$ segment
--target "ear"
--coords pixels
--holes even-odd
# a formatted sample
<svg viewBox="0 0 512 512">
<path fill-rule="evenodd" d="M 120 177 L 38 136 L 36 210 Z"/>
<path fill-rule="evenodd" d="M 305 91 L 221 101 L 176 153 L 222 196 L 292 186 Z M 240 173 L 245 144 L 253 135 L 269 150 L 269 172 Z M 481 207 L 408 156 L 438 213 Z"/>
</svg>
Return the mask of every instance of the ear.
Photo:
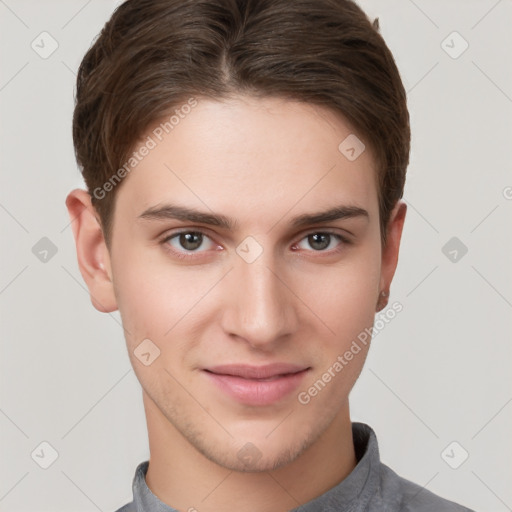
<svg viewBox="0 0 512 512">
<path fill-rule="evenodd" d="M 386 231 L 386 244 L 382 247 L 381 272 L 380 285 L 379 292 L 384 292 L 389 293 L 392 280 L 397 266 L 398 260 L 401 237 L 407 210 L 407 206 L 405 202 L 399 200 L 391 212 Z M 387 297 L 383 297 L 379 295 L 377 306 L 378 311 L 384 308 L 387 303 Z"/>
<path fill-rule="evenodd" d="M 75 241 L 79 268 L 83 278 L 89 290 L 92 304 L 100 312 L 111 312 L 117 310 L 117 304 L 114 292 L 110 258 L 96 210 L 92 206 L 90 194 L 86 190 L 76 189 L 69 193 L 66 199 L 66 205 L 70 218 Z"/>
</svg>

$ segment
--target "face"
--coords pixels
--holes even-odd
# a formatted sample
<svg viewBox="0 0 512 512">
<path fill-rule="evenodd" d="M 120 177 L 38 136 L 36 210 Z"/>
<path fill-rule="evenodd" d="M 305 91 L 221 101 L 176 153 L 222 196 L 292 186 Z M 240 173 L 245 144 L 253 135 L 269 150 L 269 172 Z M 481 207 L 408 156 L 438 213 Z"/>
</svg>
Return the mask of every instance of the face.
<svg viewBox="0 0 512 512">
<path fill-rule="evenodd" d="M 292 461 L 323 436 L 332 424 L 348 414 L 347 397 L 361 370 L 369 345 L 362 345 L 349 361 L 339 362 L 361 332 L 373 325 L 378 296 L 384 285 L 376 174 L 369 147 L 352 162 L 337 147 L 354 130 L 338 115 L 313 105 L 276 99 L 236 98 L 220 102 L 199 99 L 197 104 L 167 135 L 155 125 L 143 138 L 139 146 L 151 138 L 156 143 L 119 186 L 114 215 L 112 246 L 108 261 L 116 304 L 121 314 L 131 361 L 144 392 L 146 409 L 164 421 L 207 458 L 223 466 L 240 471 L 273 469 Z"/>
</svg>

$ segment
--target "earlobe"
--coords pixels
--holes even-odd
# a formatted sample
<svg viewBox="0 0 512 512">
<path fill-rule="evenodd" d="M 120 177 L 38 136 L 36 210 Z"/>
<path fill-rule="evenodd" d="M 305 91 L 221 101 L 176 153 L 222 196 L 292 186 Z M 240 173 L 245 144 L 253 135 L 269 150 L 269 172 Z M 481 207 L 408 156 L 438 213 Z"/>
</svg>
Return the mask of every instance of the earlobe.
<svg viewBox="0 0 512 512">
<path fill-rule="evenodd" d="M 387 227 L 387 234 L 386 243 L 382 248 L 381 276 L 377 306 L 377 312 L 386 306 L 389 294 L 391 283 L 397 266 L 401 239 L 407 210 L 407 204 L 403 201 L 399 200 L 393 209 Z M 383 291 L 385 295 L 382 295 Z"/>
<path fill-rule="evenodd" d="M 66 199 L 66 205 L 70 217 L 76 248 L 78 264 L 83 278 L 89 290 L 92 304 L 99 312 L 111 312 L 118 309 L 113 286 L 110 256 L 96 212 L 91 202 L 90 194 L 86 190 L 76 189 L 69 193 Z"/>
</svg>

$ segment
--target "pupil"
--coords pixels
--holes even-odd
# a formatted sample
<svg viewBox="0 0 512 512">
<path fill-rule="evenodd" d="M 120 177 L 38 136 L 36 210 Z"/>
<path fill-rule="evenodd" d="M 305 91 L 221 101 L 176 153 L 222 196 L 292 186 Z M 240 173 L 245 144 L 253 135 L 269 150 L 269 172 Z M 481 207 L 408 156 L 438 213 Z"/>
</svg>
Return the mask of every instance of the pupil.
<svg viewBox="0 0 512 512">
<path fill-rule="evenodd" d="M 319 233 L 315 233 L 317 234 L 309 235 L 309 242 L 311 247 L 316 250 L 320 250 L 324 249 L 329 246 L 330 239 L 330 235 L 326 234 Z"/>
<path fill-rule="evenodd" d="M 190 250 L 194 250 L 201 246 L 202 240 L 202 235 L 199 233 L 186 233 L 180 235 L 180 243 L 184 249 Z"/>
</svg>

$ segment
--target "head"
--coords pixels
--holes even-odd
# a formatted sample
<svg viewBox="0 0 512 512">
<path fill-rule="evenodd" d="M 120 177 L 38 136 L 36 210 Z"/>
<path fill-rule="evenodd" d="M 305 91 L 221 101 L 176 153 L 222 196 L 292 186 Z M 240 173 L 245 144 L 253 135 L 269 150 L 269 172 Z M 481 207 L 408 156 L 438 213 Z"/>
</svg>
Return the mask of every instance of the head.
<svg viewBox="0 0 512 512">
<path fill-rule="evenodd" d="M 81 272 L 89 288 L 94 306 L 101 311 L 120 311 L 131 361 L 144 391 L 147 410 L 211 460 L 232 469 L 257 471 L 280 466 L 297 458 L 338 419 L 348 414 L 348 395 L 361 370 L 369 344 L 365 344 L 341 370 L 332 369 L 360 333 L 373 325 L 375 312 L 383 307 L 381 292 L 388 292 L 396 266 L 405 210 L 402 198 L 410 144 L 409 119 L 403 85 L 391 54 L 373 22 L 351 0 L 297 0 L 291 8 L 289 0 L 128 0 L 118 8 L 82 61 L 78 74 L 73 129 L 75 152 L 89 191 L 73 191 L 68 197 Z M 238 399 L 217 389 L 210 376 L 218 365 L 241 364 L 259 367 L 284 362 L 303 370 L 298 387 L 276 400 L 257 402 Z M 305 403 L 297 397 L 329 372 L 328 384 Z M 239 450 L 254 445 L 259 452 L 248 467 Z M 273 428 L 291 410 L 289 421 Z"/>
</svg>

